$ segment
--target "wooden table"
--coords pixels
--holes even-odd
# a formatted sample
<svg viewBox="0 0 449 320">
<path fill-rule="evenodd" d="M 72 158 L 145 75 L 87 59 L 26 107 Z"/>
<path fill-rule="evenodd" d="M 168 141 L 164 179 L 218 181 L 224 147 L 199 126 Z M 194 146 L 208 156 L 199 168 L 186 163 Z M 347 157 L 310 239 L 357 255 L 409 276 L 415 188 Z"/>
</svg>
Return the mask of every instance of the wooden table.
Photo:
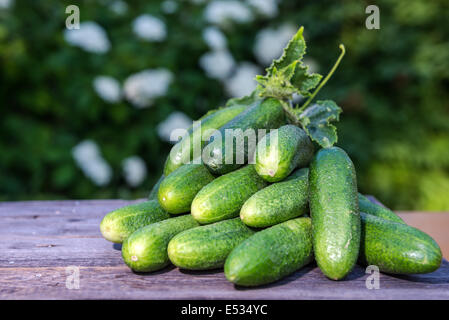
<svg viewBox="0 0 449 320">
<path fill-rule="evenodd" d="M 345 281 L 334 282 L 325 278 L 316 266 L 311 265 L 276 283 L 262 287 L 249 289 L 237 287 L 227 281 L 221 271 L 197 272 L 180 271 L 172 267 L 150 274 L 135 274 L 128 269 L 121 260 L 120 246 L 111 244 L 103 239 L 99 231 L 100 219 L 109 211 L 130 203 L 122 200 L 96 200 L 94 201 L 60 201 L 6 202 L 0 203 L 0 299 L 7 299 L 449 299 L 449 264 L 445 259 L 440 269 L 431 274 L 416 276 L 393 276 L 381 274 L 379 281 L 380 289 L 367 289 L 366 282 L 368 275 L 362 267 L 357 267 Z"/>
</svg>

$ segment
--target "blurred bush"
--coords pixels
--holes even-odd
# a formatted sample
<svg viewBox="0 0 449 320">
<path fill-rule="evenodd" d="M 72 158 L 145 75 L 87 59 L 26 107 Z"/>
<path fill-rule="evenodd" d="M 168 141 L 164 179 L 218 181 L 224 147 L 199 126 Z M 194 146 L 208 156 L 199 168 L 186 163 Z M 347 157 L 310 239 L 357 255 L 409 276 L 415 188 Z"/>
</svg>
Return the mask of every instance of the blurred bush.
<svg viewBox="0 0 449 320">
<path fill-rule="evenodd" d="M 365 25 L 367 1 L 301 1 L 287 0 L 207 1 L 197 0 L 133 1 L 128 3 L 119 0 L 77 1 L 81 14 L 82 32 L 71 33 L 65 27 L 67 1 L 39 1 L 1 0 L 0 5 L 0 200 L 38 199 L 144 197 L 160 174 L 171 144 L 163 140 L 165 130 L 199 117 L 208 110 L 221 105 L 232 95 L 242 94 L 251 89 L 253 74 L 260 72 L 295 29 L 304 24 L 308 49 L 307 62 L 317 71 L 325 75 L 338 55 L 338 43 L 344 43 L 348 51 L 340 69 L 318 96 L 335 99 L 344 110 L 339 126 L 339 145 L 347 150 L 357 166 L 360 192 L 374 194 L 394 209 L 449 210 L 449 3 L 444 0 L 416 0 L 374 1 L 380 8 L 381 30 L 367 30 Z"/>
</svg>

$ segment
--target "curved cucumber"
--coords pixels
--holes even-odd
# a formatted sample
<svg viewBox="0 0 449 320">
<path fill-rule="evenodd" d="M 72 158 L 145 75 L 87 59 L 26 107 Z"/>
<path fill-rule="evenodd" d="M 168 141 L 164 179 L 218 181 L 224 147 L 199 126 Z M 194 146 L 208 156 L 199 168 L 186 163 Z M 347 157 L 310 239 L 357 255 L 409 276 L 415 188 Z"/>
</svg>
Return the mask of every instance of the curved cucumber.
<svg viewBox="0 0 449 320">
<path fill-rule="evenodd" d="M 281 127 L 276 131 L 271 132 L 265 136 L 258 142 L 255 154 L 255 168 L 259 175 L 269 182 L 277 182 L 282 180 L 288 176 L 296 167 L 300 168 L 308 165 L 313 156 L 314 148 L 313 143 L 304 131 L 295 125 L 286 125 Z"/>
<path fill-rule="evenodd" d="M 252 227 L 268 227 L 305 214 L 308 210 L 308 168 L 303 168 L 295 171 L 288 177 L 286 181 L 275 183 L 259 191 L 250 197 L 244 204 L 240 211 L 240 217 L 245 224 Z"/>
<path fill-rule="evenodd" d="M 362 229 L 360 255 L 360 261 L 364 264 L 378 266 L 380 271 L 395 274 L 415 274 L 432 272 L 439 268 L 442 258 L 442 253 L 437 243 L 430 236 L 419 230 L 405 224 L 386 220 L 372 215 L 361 212 Z"/>
<path fill-rule="evenodd" d="M 405 224 L 405 222 L 391 210 L 380 205 L 376 204 L 372 202 L 367 198 L 363 195 L 359 193 L 358 195 L 359 203 L 359 208 L 360 212 L 362 212 L 382 218 L 391 221 Z"/>
<path fill-rule="evenodd" d="M 157 201 L 157 197 L 160 184 L 163 180 L 164 179 L 164 175 L 161 175 L 161 176 L 151 190 L 148 197 L 149 200 L 153 200 L 156 199 Z"/>
<path fill-rule="evenodd" d="M 100 230 L 104 238 L 109 241 L 117 243 L 120 243 L 132 233 L 138 229 L 147 225 L 167 219 L 171 216 L 168 213 L 162 209 L 157 200 L 152 200 L 144 202 L 130 205 L 115 210 L 105 215 L 100 224 Z"/>
<path fill-rule="evenodd" d="M 344 278 L 352 269 L 357 260 L 360 243 L 360 220 L 355 169 L 352 162 L 344 150 L 336 147 L 319 150 L 311 163 L 309 183 L 310 193 L 310 210 L 313 226 L 313 241 L 316 261 L 322 272 L 330 279 L 337 280 Z"/>
<path fill-rule="evenodd" d="M 212 130 L 216 130 L 231 120 L 244 110 L 246 109 L 246 106 L 241 105 L 237 105 L 220 109 L 207 114 L 198 120 L 201 121 L 201 127 L 190 128 L 187 135 L 181 140 L 173 146 L 169 156 L 166 161 L 164 168 L 164 175 L 168 176 L 172 172 L 181 166 L 191 161 L 194 155 L 194 145 L 197 144 L 202 148 L 209 139 Z"/>
<path fill-rule="evenodd" d="M 259 100 L 254 103 L 244 111 L 223 126 L 213 135 L 214 139 L 206 145 L 203 154 L 203 159 L 205 163 L 212 172 L 216 174 L 225 174 L 237 169 L 249 161 L 248 156 L 253 156 L 257 141 L 267 132 L 259 131 L 259 129 L 275 129 L 286 123 L 284 111 L 279 101 L 272 98 L 264 100 Z"/>
<path fill-rule="evenodd" d="M 224 268 L 226 278 L 233 283 L 244 286 L 255 286 L 270 283 L 280 279 L 290 274 L 299 269 L 313 260 L 312 239 L 312 230 L 310 218 L 296 218 L 271 227 L 257 233 L 246 240 L 236 247 L 227 258 Z"/>
<path fill-rule="evenodd" d="M 159 188 L 158 197 L 159 202 L 164 209 L 170 213 L 175 214 L 190 212 L 191 204 L 196 194 L 206 185 L 212 181 L 214 177 L 203 164 L 187 164 L 181 167 L 180 167 L 166 177 L 162 182 Z"/>
<path fill-rule="evenodd" d="M 235 218 L 187 230 L 175 236 L 170 242 L 168 246 L 168 256 L 172 263 L 180 268 L 194 270 L 202 270 L 218 268 L 222 267 L 227 257 L 234 247 L 255 233 L 255 232 L 243 224 L 239 218 Z"/>
<path fill-rule="evenodd" d="M 158 270 L 168 265 L 169 261 L 167 251 L 167 247 L 170 240 L 177 234 L 185 230 L 198 226 L 198 223 L 189 214 L 165 220 L 145 227 L 138 230 L 133 233 L 123 242 L 122 249 L 122 255 L 124 262 L 132 269 L 141 272 L 149 272 Z"/>
<path fill-rule="evenodd" d="M 267 182 L 257 175 L 253 165 L 248 165 L 238 170 L 219 177 L 200 190 L 192 202 L 191 213 L 196 220 L 202 224 L 207 224 L 231 218 L 237 217 L 242 206 L 249 197 L 267 185 Z"/>
</svg>

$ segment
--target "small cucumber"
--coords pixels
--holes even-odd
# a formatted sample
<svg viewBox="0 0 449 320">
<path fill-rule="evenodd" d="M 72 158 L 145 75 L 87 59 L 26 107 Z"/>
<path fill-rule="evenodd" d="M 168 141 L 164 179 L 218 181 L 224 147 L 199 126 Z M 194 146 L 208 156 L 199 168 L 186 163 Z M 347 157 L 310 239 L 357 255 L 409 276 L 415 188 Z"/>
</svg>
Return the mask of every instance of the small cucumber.
<svg viewBox="0 0 449 320">
<path fill-rule="evenodd" d="M 442 260 L 442 253 L 437 243 L 427 234 L 417 229 L 402 223 L 394 222 L 361 212 L 362 232 L 361 237 L 360 260 L 364 265 L 376 265 L 382 272 L 394 274 L 416 274 L 433 272 L 439 268 Z"/>
<path fill-rule="evenodd" d="M 240 169 L 219 177 L 200 190 L 192 202 L 191 213 L 196 220 L 202 224 L 207 224 L 231 218 L 237 217 L 242 206 L 249 197 L 267 185 L 267 182 L 257 175 L 253 165 L 248 165 Z"/>
<path fill-rule="evenodd" d="M 144 202 L 130 205 L 115 210 L 105 215 L 100 224 L 100 230 L 104 238 L 109 241 L 117 243 L 122 243 L 125 238 L 138 229 L 147 225 L 164 220 L 169 218 L 170 216 L 159 204 L 157 200 L 152 200 Z"/>
<path fill-rule="evenodd" d="M 382 218 L 388 220 L 396 222 L 405 224 L 405 222 L 391 210 L 380 205 L 376 204 L 372 202 L 362 194 L 358 194 L 359 202 L 359 208 L 360 212 L 362 212 Z"/>
<path fill-rule="evenodd" d="M 250 197 L 244 204 L 240 212 L 240 217 L 245 224 L 252 227 L 268 227 L 305 214 L 308 210 L 308 168 L 303 168 L 295 171 L 284 181 L 273 184 L 259 191 Z"/>
<path fill-rule="evenodd" d="M 286 125 L 281 127 L 276 131 L 271 132 L 265 136 L 258 142 L 255 157 L 256 161 L 255 166 L 256 170 L 261 177 L 270 182 L 277 182 L 283 180 L 297 167 L 301 168 L 308 165 L 313 156 L 314 150 L 313 143 L 304 131 L 295 125 Z"/>
<path fill-rule="evenodd" d="M 203 158 L 205 163 L 214 174 L 223 174 L 228 173 L 242 166 L 249 161 L 248 156 L 253 156 L 257 140 L 263 137 L 263 133 L 258 129 L 277 129 L 286 122 L 284 111 L 280 103 L 277 99 L 270 98 L 263 100 L 259 100 L 255 102 L 248 108 L 233 119 L 218 129 L 219 136 L 213 135 L 214 139 L 205 146 L 204 153 L 208 156 Z M 233 133 L 233 136 L 226 138 L 229 133 Z M 251 131 L 252 135 L 248 135 Z"/>
<path fill-rule="evenodd" d="M 189 215 L 184 215 L 178 217 L 172 218 L 141 228 L 133 233 L 123 242 L 122 249 L 122 255 L 123 259 L 128 266 L 135 271 L 144 272 L 149 272 L 161 269 L 169 264 L 169 260 L 167 252 L 167 247 L 170 240 L 177 234 L 191 228 L 197 227 L 198 223 Z"/>
<path fill-rule="evenodd" d="M 255 232 L 242 223 L 239 218 L 235 218 L 204 226 L 202 226 L 187 230 L 175 236 L 170 242 L 168 246 L 168 256 L 172 263 L 180 268 L 194 270 L 202 270 L 213 269 L 223 267 L 226 258 L 233 249 L 236 246 L 255 233 Z"/>
<path fill-rule="evenodd" d="M 313 227 L 313 242 L 316 261 L 322 272 L 330 279 L 337 280 L 344 278 L 352 269 L 357 260 L 360 243 L 360 220 L 355 169 L 352 162 L 344 150 L 337 147 L 332 147 L 319 150 L 311 163 L 309 178 L 310 210 Z"/>
<path fill-rule="evenodd" d="M 188 135 L 186 136 L 173 146 L 164 166 L 164 175 L 168 176 L 172 172 L 181 166 L 191 161 L 194 155 L 194 147 L 195 143 L 203 147 L 210 137 L 212 130 L 216 130 L 231 120 L 244 110 L 247 108 L 243 105 L 236 105 L 229 107 L 223 108 L 209 113 L 198 120 L 201 121 L 201 128 L 191 127 L 188 131 Z"/>
<path fill-rule="evenodd" d="M 170 213 L 175 214 L 190 212 L 191 204 L 195 196 L 203 187 L 211 182 L 214 178 L 214 177 L 203 164 L 187 164 L 180 167 L 167 176 L 161 183 L 158 193 L 158 198 L 159 202 L 164 209 Z"/>
<path fill-rule="evenodd" d="M 238 285 L 247 286 L 255 286 L 270 283 L 278 280 L 292 273 L 311 262 L 313 259 L 311 222 L 310 218 L 297 218 L 279 224 L 259 232 L 244 241 L 233 250 L 226 260 L 224 268 L 226 278 L 230 281 Z"/>
<path fill-rule="evenodd" d="M 161 175 L 161 176 L 151 190 L 149 195 L 148 198 L 149 200 L 153 200 L 156 199 L 157 201 L 157 197 L 160 184 L 163 180 L 164 179 L 164 175 Z"/>
</svg>

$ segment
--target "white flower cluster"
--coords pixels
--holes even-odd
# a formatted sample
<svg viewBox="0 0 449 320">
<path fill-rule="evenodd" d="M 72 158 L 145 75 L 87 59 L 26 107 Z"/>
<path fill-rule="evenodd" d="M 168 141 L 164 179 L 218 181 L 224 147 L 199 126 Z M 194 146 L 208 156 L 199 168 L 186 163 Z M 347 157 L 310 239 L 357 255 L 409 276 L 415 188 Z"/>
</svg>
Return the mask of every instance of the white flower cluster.
<svg viewBox="0 0 449 320">
<path fill-rule="evenodd" d="M 11 7 L 14 3 L 14 0 L 0 0 L 0 9 L 7 9 Z"/>
<path fill-rule="evenodd" d="M 282 53 L 283 49 L 292 37 L 296 32 L 296 28 L 291 25 L 283 25 L 276 29 L 268 28 L 263 30 L 259 32 L 256 36 L 256 41 L 255 45 L 253 49 L 254 54 L 260 63 L 264 66 L 268 66 L 273 59 L 279 58 Z"/>
<path fill-rule="evenodd" d="M 228 93 L 231 97 L 242 97 L 250 94 L 255 88 L 257 84 L 254 79 L 256 75 L 261 74 L 262 70 L 257 66 L 249 62 L 243 62 L 238 65 L 234 74 L 230 78 L 225 81 L 225 86 Z"/>
<path fill-rule="evenodd" d="M 109 8 L 110 10 L 118 15 L 122 15 L 126 13 L 128 9 L 128 5 L 125 1 L 121 0 L 114 0 L 109 6 Z"/>
<path fill-rule="evenodd" d="M 192 120 L 185 114 L 181 112 L 177 111 L 172 113 L 163 121 L 157 126 L 157 131 L 160 138 L 168 142 L 175 143 L 178 141 L 171 141 L 171 135 L 174 130 L 179 129 L 187 129 L 193 124 Z"/>
<path fill-rule="evenodd" d="M 111 103 L 115 103 L 120 101 L 122 95 L 121 91 L 120 84 L 115 78 L 108 76 L 96 76 L 93 82 L 93 86 L 96 92 L 99 96 L 101 98 L 105 101 Z"/>
<path fill-rule="evenodd" d="M 75 161 L 80 168 L 87 177 L 93 181 L 96 185 L 101 186 L 108 184 L 111 179 L 112 175 L 112 171 L 110 166 L 102 157 L 99 149 L 97 145 L 94 141 L 90 140 L 85 140 L 76 145 L 72 150 L 72 154 Z"/>
<path fill-rule="evenodd" d="M 256 12 L 264 16 L 271 18 L 277 16 L 278 12 L 278 1 L 276 0 L 247 0 L 247 3 L 256 10 Z"/>
<path fill-rule="evenodd" d="M 235 66 L 235 62 L 233 57 L 230 52 L 226 49 L 222 50 L 215 50 L 207 53 L 203 55 L 200 59 L 200 65 L 205 71 L 208 76 L 216 79 L 223 80 L 228 77 Z"/>
<path fill-rule="evenodd" d="M 106 53 L 110 48 L 110 42 L 104 29 L 99 25 L 96 22 L 90 21 L 80 23 L 80 29 L 69 29 L 65 30 L 64 35 L 66 41 L 70 44 L 74 46 L 78 46 L 86 51 L 94 53 Z"/>
<path fill-rule="evenodd" d="M 178 4 L 176 1 L 172 0 L 166 0 L 161 3 L 161 7 L 162 11 L 166 14 L 172 14 L 176 12 L 178 8 Z"/>
<path fill-rule="evenodd" d="M 212 26 L 211 26 L 204 29 L 202 35 L 204 40 L 209 47 L 213 50 L 219 50 L 226 49 L 227 43 L 226 37 L 225 36 L 222 32 L 221 30 L 216 27 Z"/>
<path fill-rule="evenodd" d="M 146 166 L 144 160 L 138 156 L 132 156 L 123 160 L 122 165 L 124 175 L 125 179 L 129 186 L 135 187 L 141 184 L 144 180 L 146 178 L 147 172 Z"/>
<path fill-rule="evenodd" d="M 166 37 L 167 33 L 165 23 L 157 17 L 147 14 L 143 14 L 135 19 L 133 22 L 133 32 L 140 38 L 147 41 L 163 41 Z"/>
<path fill-rule="evenodd" d="M 213 24 L 222 25 L 226 25 L 232 22 L 243 23 L 251 22 L 253 18 L 252 12 L 242 1 L 232 0 L 215 0 L 210 2 L 205 9 L 204 13 L 204 17 L 206 21 Z"/>
<path fill-rule="evenodd" d="M 173 75 L 169 70 L 160 68 L 162 69 L 148 69 L 129 76 L 125 81 L 124 86 L 124 93 L 127 99 L 137 108 L 145 108 L 151 106 L 154 100 L 159 97 L 165 95 L 173 79 Z"/>
</svg>

